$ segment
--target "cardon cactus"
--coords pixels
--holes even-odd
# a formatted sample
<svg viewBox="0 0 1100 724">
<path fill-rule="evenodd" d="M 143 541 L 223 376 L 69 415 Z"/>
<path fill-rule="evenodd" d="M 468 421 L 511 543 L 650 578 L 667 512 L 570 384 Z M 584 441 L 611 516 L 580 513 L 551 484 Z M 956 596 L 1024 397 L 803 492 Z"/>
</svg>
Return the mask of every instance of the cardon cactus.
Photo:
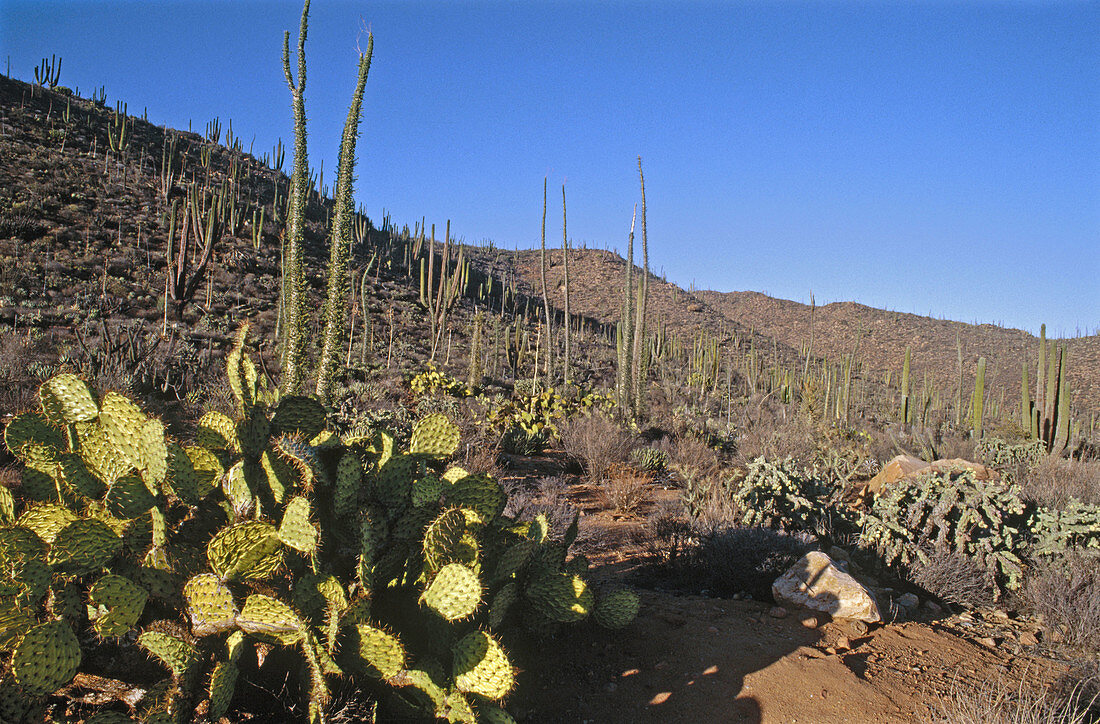
<svg viewBox="0 0 1100 724">
<path fill-rule="evenodd" d="M 948 472 L 933 472 L 904 479 L 886 489 L 863 516 L 862 542 L 876 547 L 882 552 L 887 563 L 900 562 L 907 565 L 915 561 L 927 562 L 925 548 L 929 545 L 975 558 L 986 566 L 1000 586 L 1011 589 L 1019 587 L 1022 574 L 1021 557 L 1027 544 L 1025 506 L 1016 486 L 978 480 L 972 470 L 957 470 Z"/>
<path fill-rule="evenodd" d="M 277 646 L 298 659 L 311 721 L 326 721 L 332 683 L 344 679 L 397 714 L 465 721 L 509 721 L 498 703 L 515 685 L 513 665 L 498 632 L 515 623 L 541 633 L 589 617 L 608 627 L 626 626 L 636 610 L 631 593 L 598 596 L 585 581 L 586 563 L 568 557 L 577 522 L 557 541 L 545 517 L 523 523 L 503 515 L 508 497 L 492 477 L 441 466 L 458 446 L 458 431 L 441 415 L 417 423 L 409 450 L 399 450 L 392 436 L 379 432 L 345 441 L 325 429 L 323 409 L 309 398 L 277 398 L 267 392 L 243 349 L 243 333 L 226 361 L 238 417 L 207 413 L 200 422 L 195 447 L 165 439 L 162 426 L 119 395 L 105 395 L 106 410 L 88 387 L 71 376 L 44 384 L 42 410 L 16 416 L 4 432 L 7 444 L 24 464 L 25 485 L 14 495 L 0 489 L 0 584 L 7 593 L 0 603 L 0 640 L 12 654 L 0 687 L 0 707 L 9 712 L 2 692 L 14 691 L 8 719 L 34 718 L 46 696 L 69 682 L 88 657 L 81 647 L 138 633 L 138 646 L 124 649 L 132 666 L 148 671 L 148 656 L 163 666 L 163 678 L 132 709 L 145 721 L 187 721 L 204 708 L 210 716 L 231 716 L 245 667 L 237 665 L 243 651 L 255 650 L 260 658 Z M 100 716 L 111 718 L 118 708 L 108 704 Z"/>
</svg>

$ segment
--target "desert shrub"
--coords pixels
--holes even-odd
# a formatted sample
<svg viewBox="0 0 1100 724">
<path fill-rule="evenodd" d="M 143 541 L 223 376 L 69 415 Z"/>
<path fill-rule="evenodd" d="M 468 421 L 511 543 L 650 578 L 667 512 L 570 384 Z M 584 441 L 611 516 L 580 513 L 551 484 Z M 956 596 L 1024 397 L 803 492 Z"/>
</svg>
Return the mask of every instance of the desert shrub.
<svg viewBox="0 0 1100 724">
<path fill-rule="evenodd" d="M 788 534 L 762 527 L 729 527 L 715 529 L 703 537 L 700 544 L 699 560 L 710 590 L 723 595 L 746 591 L 759 600 L 770 600 L 772 583 L 812 548 L 812 539 L 801 535 Z"/>
<path fill-rule="evenodd" d="M 686 516 L 681 506 L 670 500 L 662 504 L 647 517 L 645 531 L 640 537 L 646 556 L 653 568 L 665 577 L 679 577 L 687 574 L 693 567 L 698 558 L 699 542 L 701 538 L 700 527 Z"/>
<path fill-rule="evenodd" d="M 587 474 L 594 482 L 606 477 L 610 467 L 614 464 L 624 462 L 631 449 L 632 437 L 619 424 L 606 414 L 595 412 L 590 414 L 574 416 L 561 425 L 560 432 L 562 443 L 567 453 L 581 464 Z"/>
<path fill-rule="evenodd" d="M 898 562 L 908 565 L 928 562 L 927 545 L 975 558 L 993 574 L 999 586 L 1015 589 L 1019 586 L 1022 574 L 1021 554 L 1026 543 L 1025 506 L 1016 487 L 990 481 L 979 481 L 971 470 L 958 470 L 942 473 L 936 472 L 905 478 L 883 492 L 864 515 L 861 536 L 861 543 L 878 548 L 887 564 Z"/>
<path fill-rule="evenodd" d="M 1035 616 L 1041 616 L 1046 626 L 1053 632 L 1057 632 L 1067 644 L 1092 651 L 1100 650 L 1100 627 L 1096 626 L 1100 618 L 1100 559 L 1073 551 L 1065 554 L 1040 561 L 1032 569 L 1021 594 Z"/>
<path fill-rule="evenodd" d="M 517 424 L 508 427 L 500 439 L 500 447 L 504 452 L 515 455 L 524 456 L 536 455 L 544 450 L 549 442 L 550 432 L 545 429 L 534 431 Z"/>
<path fill-rule="evenodd" d="M 984 679 L 979 682 L 964 684 L 957 680 L 953 683 L 950 691 L 933 702 L 929 719 L 934 724 L 1085 724 L 1095 721 L 1095 713 L 1088 710 L 1097 702 L 1096 675 L 1086 674 L 1082 678 L 1061 682 L 1053 688 L 1030 680 L 1026 676 L 1016 683 L 1010 683 L 1001 678 Z"/>
<path fill-rule="evenodd" d="M 696 477 L 706 478 L 714 476 L 720 470 L 721 466 L 717 453 L 702 440 L 694 435 L 681 435 L 676 440 L 670 456 L 669 468 L 679 474 L 682 478 L 689 475 Z"/>
<path fill-rule="evenodd" d="M 1056 456 L 1046 456 L 1037 464 L 1030 467 L 1021 482 L 1023 496 L 1041 505 L 1059 509 L 1065 507 L 1072 498 L 1085 504 L 1100 505 L 1100 460 L 1084 460 L 1077 458 L 1063 458 Z"/>
<path fill-rule="evenodd" d="M 988 569 L 973 559 L 960 553 L 929 546 L 926 550 L 925 557 L 914 562 L 910 572 L 912 581 L 941 600 L 967 608 L 973 608 L 990 605 L 994 602 L 994 584 Z"/>
<path fill-rule="evenodd" d="M 603 506 L 619 514 L 628 515 L 635 514 L 648 499 L 652 476 L 646 472 L 639 472 L 632 467 L 615 462 L 609 468 L 603 480 L 597 483 L 597 496 Z"/>
<path fill-rule="evenodd" d="M 538 479 L 533 485 L 520 480 L 504 486 L 509 498 L 502 515 L 521 521 L 533 521 L 542 514 L 549 520 L 551 537 L 560 540 L 564 533 L 578 516 L 578 510 L 567 498 L 567 482 L 557 475 Z"/>
</svg>

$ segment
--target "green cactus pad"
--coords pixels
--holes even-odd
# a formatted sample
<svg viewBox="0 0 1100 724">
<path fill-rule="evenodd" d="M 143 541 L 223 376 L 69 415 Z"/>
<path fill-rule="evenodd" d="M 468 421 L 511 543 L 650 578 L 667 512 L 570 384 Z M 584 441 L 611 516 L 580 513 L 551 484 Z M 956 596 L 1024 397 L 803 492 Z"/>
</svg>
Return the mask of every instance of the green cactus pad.
<svg viewBox="0 0 1100 724">
<path fill-rule="evenodd" d="M 84 498 L 101 498 L 106 490 L 105 484 L 89 470 L 83 459 L 76 453 L 65 453 L 60 456 L 59 463 L 59 469 L 63 480 L 70 488 Z"/>
<path fill-rule="evenodd" d="M 375 678 L 388 679 L 395 676 L 405 668 L 406 656 L 405 649 L 397 637 L 386 631 L 367 624 L 357 624 L 355 628 L 354 644 L 350 653 L 357 657 L 356 667 L 367 675 Z"/>
<path fill-rule="evenodd" d="M 618 629 L 629 625 L 637 615 L 640 604 L 638 596 L 631 591 L 623 589 L 619 589 L 607 593 L 597 599 L 596 605 L 592 612 L 593 620 L 600 626 L 610 629 Z"/>
<path fill-rule="evenodd" d="M 489 627 L 495 630 L 500 628 L 518 595 L 517 582 L 511 581 L 501 587 L 493 597 L 490 604 L 489 619 Z"/>
<path fill-rule="evenodd" d="M 15 519 L 15 501 L 11 492 L 6 486 L 0 485 L 0 525 L 9 525 L 14 523 Z"/>
<path fill-rule="evenodd" d="M 69 524 L 58 533 L 51 545 L 47 562 L 55 570 L 76 575 L 82 575 L 96 571 L 104 567 L 121 549 L 122 539 L 105 523 L 96 519 L 79 519 Z"/>
<path fill-rule="evenodd" d="M 64 425 L 93 420 L 98 416 L 99 410 L 95 397 L 88 384 L 74 374 L 59 374 L 39 386 L 39 398 L 43 411 L 50 420 L 59 425 Z"/>
<path fill-rule="evenodd" d="M 271 525 L 258 521 L 247 521 L 223 529 L 217 533 L 207 546 L 207 557 L 214 573 L 224 581 L 240 578 L 251 579 L 262 579 L 274 574 L 282 562 L 281 543 L 276 529 Z"/>
<path fill-rule="evenodd" d="M 549 539 L 550 527 L 548 516 L 544 513 L 538 513 L 531 522 L 528 530 L 527 537 L 531 540 L 537 543 L 544 543 Z"/>
<path fill-rule="evenodd" d="M 58 451 L 65 449 L 65 441 L 60 431 L 50 424 L 46 416 L 38 412 L 27 412 L 15 416 L 5 427 L 5 443 L 12 454 L 26 462 L 29 453 L 24 449 L 32 445 L 36 445 Z"/>
<path fill-rule="evenodd" d="M 25 607 L 19 607 L 14 599 L 0 600 L 0 651 L 6 651 L 13 647 L 22 636 L 35 626 L 37 622 L 32 612 Z"/>
<path fill-rule="evenodd" d="M 451 724 L 476 724 L 476 716 L 469 701 L 460 691 L 455 690 L 447 693 L 443 704 L 436 712 L 438 718 L 444 719 Z"/>
<path fill-rule="evenodd" d="M 117 479 L 108 489 L 105 502 L 109 513 L 116 518 L 127 520 L 139 517 L 155 506 L 157 501 L 141 478 L 135 475 L 126 475 Z"/>
<path fill-rule="evenodd" d="M 443 480 L 452 484 L 471 475 L 463 468 L 456 466 L 454 466 L 449 468 L 442 476 Z"/>
<path fill-rule="evenodd" d="M 16 648 L 12 661 L 12 670 L 16 680 L 29 695 L 42 696 L 52 693 L 75 677 L 81 658 L 81 651 L 78 639 L 66 621 L 55 620 L 36 626 L 25 634 Z"/>
<path fill-rule="evenodd" d="M 363 469 L 358 456 L 351 452 L 346 452 L 340 459 L 337 467 L 335 493 L 333 504 L 334 511 L 340 516 L 347 516 L 353 514 L 356 510 L 362 481 Z"/>
<path fill-rule="evenodd" d="M 142 424 L 140 444 L 138 450 L 141 461 L 139 467 L 142 473 L 142 477 L 153 494 L 158 493 L 168 474 L 168 452 L 164 426 L 161 421 L 154 419 L 148 419 Z"/>
<path fill-rule="evenodd" d="M 240 421 L 237 425 L 237 436 L 240 443 L 242 453 L 247 460 L 256 461 L 266 448 L 270 437 L 271 427 L 267 418 L 258 412 L 254 413 Z"/>
<path fill-rule="evenodd" d="M 16 684 L 13 677 L 5 677 L 0 680 L 0 721 L 9 722 L 18 722 L 39 720 L 43 718 L 32 713 L 38 702 L 35 698 L 30 697 L 23 689 Z"/>
<path fill-rule="evenodd" d="M 449 487 L 450 483 L 432 474 L 426 474 L 414 481 L 410 494 L 411 503 L 416 507 L 433 506 L 437 504 L 445 487 Z"/>
<path fill-rule="evenodd" d="M 148 419 L 142 411 L 130 400 L 115 392 L 108 392 L 103 396 L 99 418 L 99 422 L 109 442 L 116 448 L 123 453 L 132 466 L 140 470 L 145 468 L 145 457 L 143 447 L 146 443 L 144 426 Z"/>
<path fill-rule="evenodd" d="M 253 510 L 256 501 L 248 474 L 252 466 L 245 460 L 238 460 L 227 472 L 222 482 L 222 488 L 237 517 L 244 517 Z"/>
<path fill-rule="evenodd" d="M 6 569 L 28 560 L 34 559 L 45 562 L 47 550 L 46 544 L 33 530 L 20 526 L 5 526 L 0 528 L 0 560 Z"/>
<path fill-rule="evenodd" d="M 285 545 L 308 555 L 316 551 L 321 532 L 310 521 L 311 509 L 309 499 L 304 497 L 297 497 L 290 500 L 285 509 L 281 525 L 278 531 L 279 538 Z"/>
<path fill-rule="evenodd" d="M 278 439 L 275 445 L 275 450 L 277 454 L 277 461 L 286 465 L 289 471 L 286 475 L 290 483 L 284 483 L 286 488 L 297 487 L 303 490 L 308 490 L 313 487 L 315 470 L 318 461 L 315 448 L 296 438 L 284 436 Z"/>
<path fill-rule="evenodd" d="M 200 657 L 196 649 L 189 643 L 178 637 L 168 633 L 159 631 L 145 631 L 139 636 L 137 641 L 139 645 L 166 665 L 175 679 L 185 681 L 193 676 L 200 662 Z"/>
<path fill-rule="evenodd" d="M 426 508 L 409 508 L 392 524 L 390 532 L 393 538 L 404 541 L 420 541 L 424 535 L 427 527 L 434 518 L 434 511 Z"/>
<path fill-rule="evenodd" d="M 170 491 L 181 500 L 190 504 L 197 503 L 202 497 L 197 474 L 193 463 L 186 450 L 177 443 L 169 441 L 166 445 L 167 455 L 167 474 L 165 480 Z"/>
<path fill-rule="evenodd" d="M 60 531 L 73 522 L 79 519 L 78 516 L 62 505 L 50 503 L 31 506 L 18 518 L 18 526 L 32 531 L 45 543 L 52 544 L 55 538 Z"/>
<path fill-rule="evenodd" d="M 434 577 L 420 598 L 421 604 L 434 611 L 448 621 L 453 621 L 470 617 L 481 603 L 482 589 L 476 572 L 465 565 L 454 563 L 443 566 Z"/>
<path fill-rule="evenodd" d="M 499 707 L 489 704 L 482 704 L 477 707 L 477 721 L 481 724 L 517 724 L 516 720 L 506 711 Z"/>
<path fill-rule="evenodd" d="M 424 535 L 423 542 L 423 549 L 426 562 L 431 571 L 437 571 L 446 564 L 454 561 L 454 553 L 461 542 L 466 530 L 466 520 L 461 510 L 452 508 L 445 511 L 437 516 L 429 525 Z"/>
<path fill-rule="evenodd" d="M 197 426 L 196 439 L 196 444 L 209 450 L 223 450 L 233 453 L 241 453 L 241 446 L 237 434 L 236 426 L 232 420 L 222 412 L 210 411 L 201 416 Z"/>
<path fill-rule="evenodd" d="M 303 635 L 303 625 L 290 606 L 272 597 L 261 594 L 252 594 L 246 600 L 237 619 L 237 625 L 244 632 L 274 641 L 283 645 L 292 645 L 300 641 Z"/>
<path fill-rule="evenodd" d="M 457 427 L 442 414 L 437 413 L 421 419 L 414 425 L 409 450 L 410 454 L 420 454 L 440 458 L 449 458 L 457 451 L 460 440 L 460 433 Z"/>
<path fill-rule="evenodd" d="M 206 448 L 198 446 L 189 446 L 184 449 L 191 463 L 195 475 L 197 488 L 196 493 L 198 499 L 202 499 L 217 486 L 217 482 L 224 473 L 224 469 L 216 455 Z"/>
<path fill-rule="evenodd" d="M 119 575 L 108 574 L 99 579 L 89 590 L 89 602 L 88 613 L 98 635 L 102 637 L 122 637 L 138 622 L 149 594 L 144 589 L 128 579 Z"/>
<path fill-rule="evenodd" d="M 530 560 L 536 548 L 535 542 L 528 540 L 520 540 L 507 548 L 501 556 L 494 572 L 492 580 L 499 581 L 509 578 L 521 570 Z"/>
<path fill-rule="evenodd" d="M 326 423 L 326 414 L 323 405 L 314 398 L 302 396 L 289 396 L 282 399 L 272 414 L 272 426 L 274 434 L 286 434 L 301 433 L 305 439 L 312 439 L 322 431 Z"/>
<path fill-rule="evenodd" d="M 208 713 L 211 720 L 217 721 L 223 717 L 228 710 L 236 691 L 236 684 L 240 668 L 235 663 L 227 662 L 218 662 L 212 672 L 208 689 L 209 703 Z"/>
<path fill-rule="evenodd" d="M 507 495 L 496 482 L 486 475 L 469 475 L 457 481 L 445 491 L 444 499 L 448 504 L 461 507 L 467 511 L 467 520 L 474 524 L 488 524 L 502 512 L 507 502 Z"/>
<path fill-rule="evenodd" d="M 504 650 L 493 637 L 482 631 L 473 631 L 458 641 L 453 648 L 453 670 L 455 685 L 460 691 L 478 695 L 494 701 L 502 699 L 515 685 L 515 672 Z"/>
<path fill-rule="evenodd" d="M 48 610 L 57 618 L 63 618 L 75 624 L 80 621 L 86 613 L 86 608 L 80 588 L 75 583 L 66 581 L 64 576 L 55 576 L 51 584 L 47 601 Z"/>
<path fill-rule="evenodd" d="M 423 473 L 423 461 L 408 455 L 394 455 L 380 467 L 374 478 L 374 494 L 380 504 L 388 508 L 402 508 L 409 505 L 412 485 Z"/>
<path fill-rule="evenodd" d="M 197 636 L 206 636 L 235 628 L 238 612 L 231 590 L 213 574 L 205 573 L 191 577 L 184 586 L 183 592 L 192 626 L 193 633 Z"/>
<path fill-rule="evenodd" d="M 109 486 L 116 480 L 131 471 L 134 467 L 126 455 L 111 443 L 99 420 L 75 425 L 77 444 L 77 451 L 92 474 Z"/>
<path fill-rule="evenodd" d="M 551 620 L 563 623 L 569 623 L 581 620 L 588 616 L 595 603 L 595 597 L 584 581 L 579 575 L 557 572 L 548 572 L 531 578 L 524 593 L 532 602 L 538 611 Z"/>
</svg>

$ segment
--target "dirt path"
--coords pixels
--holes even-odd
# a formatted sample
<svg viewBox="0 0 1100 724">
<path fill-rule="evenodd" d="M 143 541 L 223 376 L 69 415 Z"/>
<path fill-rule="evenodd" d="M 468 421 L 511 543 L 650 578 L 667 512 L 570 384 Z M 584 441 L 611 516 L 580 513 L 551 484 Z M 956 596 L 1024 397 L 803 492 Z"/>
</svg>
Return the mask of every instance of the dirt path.
<svg viewBox="0 0 1100 724">
<path fill-rule="evenodd" d="M 520 675 L 522 697 L 509 706 L 525 722 L 754 722 L 769 723 L 816 722 L 906 722 L 927 720 L 930 704 L 954 686 L 966 687 L 989 679 L 1048 681 L 1058 673 L 1051 664 L 1028 654 L 1008 639 L 993 648 L 959 636 L 936 624 L 909 623 L 877 627 L 868 632 L 852 622 L 829 622 L 812 629 L 803 624 L 811 617 L 794 612 L 782 619 L 772 618 L 765 603 L 642 591 L 643 607 L 638 619 L 623 632 L 605 632 L 587 628 L 546 643 L 537 651 L 524 651 L 524 659 L 538 663 Z"/>
</svg>

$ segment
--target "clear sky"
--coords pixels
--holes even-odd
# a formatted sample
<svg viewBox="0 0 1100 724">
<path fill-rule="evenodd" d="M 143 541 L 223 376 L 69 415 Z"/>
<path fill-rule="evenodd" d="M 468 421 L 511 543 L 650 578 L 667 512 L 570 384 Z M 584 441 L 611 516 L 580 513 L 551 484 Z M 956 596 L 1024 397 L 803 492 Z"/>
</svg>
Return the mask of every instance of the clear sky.
<svg viewBox="0 0 1100 724">
<path fill-rule="evenodd" d="M 543 176 L 552 188 L 548 238 L 560 244 L 560 185 L 567 183 L 570 237 L 577 244 L 623 250 L 637 191 L 636 156 L 642 155 L 646 172 L 651 266 L 677 283 L 726 291 L 747 289 L 820 304 L 841 300 L 965 321 L 988 322 L 1070 335 L 1100 329 L 1100 2 L 828 2 L 462 2 L 345 2 L 314 0 L 307 44 L 310 161 L 332 179 L 339 136 L 354 83 L 357 41 L 365 25 L 375 32 L 375 55 L 366 89 L 356 196 L 376 221 L 385 208 L 400 225 L 425 217 L 470 242 L 492 239 L 500 248 L 538 245 Z M 283 30 L 291 30 L 293 48 L 302 5 L 298 2 L 35 2 L 0 0 L 0 68 L 28 81 L 42 55 L 62 55 L 61 83 L 87 94 L 96 86 L 158 124 L 199 130 L 217 116 L 260 155 L 278 139 L 292 141 L 291 111 L 280 59 Z"/>
</svg>

